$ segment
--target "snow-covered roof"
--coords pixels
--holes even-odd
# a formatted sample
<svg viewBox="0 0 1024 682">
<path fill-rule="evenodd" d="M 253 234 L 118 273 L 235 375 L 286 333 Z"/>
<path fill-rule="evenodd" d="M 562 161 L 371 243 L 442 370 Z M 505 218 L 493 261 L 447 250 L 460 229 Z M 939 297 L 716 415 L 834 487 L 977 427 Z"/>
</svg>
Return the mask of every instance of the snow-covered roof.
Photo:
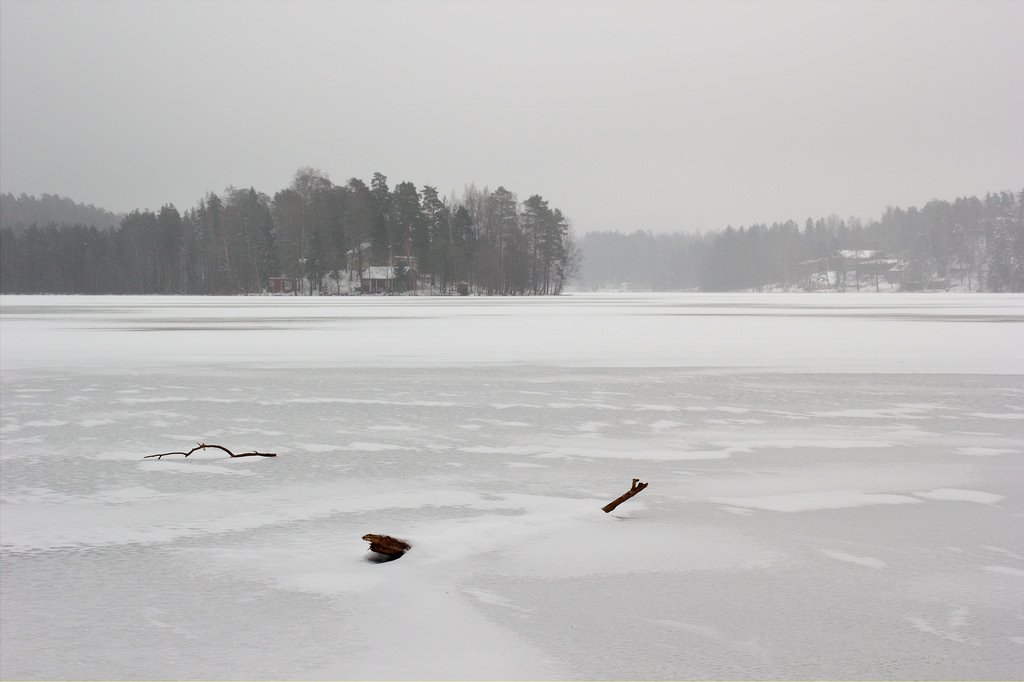
<svg viewBox="0 0 1024 682">
<path fill-rule="evenodd" d="M 362 271 L 361 278 L 368 279 L 394 279 L 395 275 L 394 268 L 387 266 L 371 266 Z"/>
<path fill-rule="evenodd" d="M 866 259 L 873 258 L 880 254 L 880 252 L 876 250 L 849 250 L 844 249 L 836 251 L 841 257 L 849 259 Z"/>
</svg>

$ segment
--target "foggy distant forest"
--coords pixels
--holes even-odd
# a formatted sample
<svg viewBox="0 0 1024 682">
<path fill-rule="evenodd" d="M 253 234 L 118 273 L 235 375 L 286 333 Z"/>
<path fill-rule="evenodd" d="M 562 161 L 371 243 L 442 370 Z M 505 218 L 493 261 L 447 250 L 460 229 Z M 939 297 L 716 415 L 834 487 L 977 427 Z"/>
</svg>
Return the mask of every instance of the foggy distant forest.
<svg viewBox="0 0 1024 682">
<path fill-rule="evenodd" d="M 77 203 L 69 198 L 51 194 L 44 194 L 39 197 L 24 195 L 17 197 L 9 193 L 4 193 L 0 198 L 0 227 L 28 227 L 34 224 L 39 226 L 58 225 L 80 225 L 93 226 L 103 229 L 118 226 L 123 216 L 94 206 Z"/>
<path fill-rule="evenodd" d="M 385 175 L 375 172 L 369 185 L 355 177 L 339 187 L 320 171 L 308 168 L 299 170 L 290 186 L 270 196 L 251 189 L 228 189 L 221 195 L 210 193 L 184 214 L 172 205 L 122 216 L 53 195 L 34 197 L 5 194 L 0 199 L 0 291 L 7 293 L 154 294 L 249 294 L 267 291 L 270 277 L 284 276 L 295 282 L 294 293 L 354 293 L 367 272 L 385 267 L 388 293 L 419 289 L 442 294 L 459 291 L 503 295 L 558 294 L 569 284 L 583 290 L 676 291 L 899 291 L 944 290 L 1024 292 L 1024 191 L 928 202 L 921 208 L 888 208 L 878 220 L 842 219 L 837 216 L 735 228 L 703 233 L 589 232 L 575 245 L 567 217 L 538 194 L 521 201 L 511 190 L 468 187 L 461 196 L 441 197 L 435 188 L 403 182 L 391 188 Z"/>
<path fill-rule="evenodd" d="M 577 270 L 579 259 L 566 217 L 539 194 L 520 202 L 516 194 L 501 186 L 492 191 L 468 186 L 460 197 L 442 198 L 434 187 L 402 182 L 389 188 L 387 176 L 375 172 L 369 185 L 355 177 L 339 187 L 318 169 L 306 168 L 298 170 L 291 185 L 271 196 L 252 189 L 229 188 L 221 195 L 210 193 L 184 214 L 168 203 L 157 212 L 136 210 L 123 217 L 116 229 L 102 229 L 93 222 L 96 210 L 85 206 L 73 223 L 41 223 L 37 217 L 55 215 L 49 204 L 64 206 L 68 200 L 46 195 L 42 198 L 2 196 L 4 221 L 0 246 L 0 291 L 7 293 L 156 294 L 250 294 L 266 291 L 271 277 L 288 278 L 288 292 L 314 294 L 348 293 L 357 290 L 361 279 L 383 292 L 418 290 L 445 294 L 460 290 L 496 295 L 558 294 Z M 7 216 L 21 220 L 8 225 Z"/>
<path fill-rule="evenodd" d="M 621 289 L 639 291 L 733 291 L 786 289 L 797 290 L 941 290 L 952 288 L 971 291 L 1024 292 L 1024 190 L 1015 196 L 1011 192 L 990 193 L 982 199 L 975 197 L 930 201 L 922 208 L 888 208 L 879 219 L 865 223 L 855 217 L 845 220 L 833 215 L 815 220 L 754 225 L 701 234 L 632 232 L 591 232 L 580 239 L 584 259 L 578 284 L 581 289 Z"/>
</svg>

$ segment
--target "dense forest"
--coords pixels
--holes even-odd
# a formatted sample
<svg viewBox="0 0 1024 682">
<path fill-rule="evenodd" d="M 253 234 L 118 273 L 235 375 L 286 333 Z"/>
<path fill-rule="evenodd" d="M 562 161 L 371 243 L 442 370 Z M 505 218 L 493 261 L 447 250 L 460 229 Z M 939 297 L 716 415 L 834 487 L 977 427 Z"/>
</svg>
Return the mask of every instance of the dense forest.
<svg viewBox="0 0 1024 682">
<path fill-rule="evenodd" d="M 211 193 L 183 213 L 169 203 L 156 212 L 139 209 L 128 214 L 112 230 L 76 217 L 74 224 L 58 222 L 4 225 L 0 235 L 0 291 L 7 293 L 224 294 L 257 293 L 268 290 L 272 278 L 288 281 L 280 290 L 297 293 L 346 293 L 369 290 L 389 293 L 424 290 L 435 293 L 558 294 L 577 270 L 579 259 L 567 218 L 538 194 L 521 201 L 503 186 L 493 191 L 468 186 L 461 197 L 441 197 L 436 188 L 403 182 L 389 188 L 387 176 L 375 172 L 369 185 L 357 178 L 336 186 L 323 171 L 306 168 L 298 170 L 290 186 L 270 196 L 252 189 L 229 188 L 221 195 Z M 4 195 L 3 204 L 19 205 L 23 200 Z"/>
<path fill-rule="evenodd" d="M 272 278 L 288 280 L 284 291 L 303 293 L 406 292 L 510 294 L 558 294 L 575 278 L 577 288 L 649 291 L 824 290 L 892 291 L 945 290 L 1024 292 L 1024 191 L 928 202 L 923 208 L 890 208 L 876 221 L 827 217 L 702 233 L 590 232 L 575 247 L 567 218 L 538 194 L 521 201 L 510 190 L 467 187 L 461 196 L 441 197 L 435 188 L 403 182 L 389 188 L 387 177 L 376 172 L 368 185 L 355 177 L 339 187 L 320 171 L 307 168 L 298 170 L 290 186 L 270 196 L 250 188 L 211 193 L 183 214 L 170 204 L 155 212 L 138 210 L 122 217 L 54 195 L 0 197 L 0 291 L 7 293 L 231 294 L 267 292 Z"/>
<path fill-rule="evenodd" d="M 835 216 L 814 220 L 755 225 L 706 234 L 590 232 L 580 240 L 584 259 L 578 284 L 580 288 L 652 291 L 689 290 L 714 291 L 755 290 L 924 290 L 953 289 L 973 291 L 1024 292 L 1024 190 L 1016 195 L 1004 192 L 947 201 L 930 201 L 922 208 L 888 208 L 880 219 L 865 223 L 855 218 L 844 220 Z"/>
</svg>

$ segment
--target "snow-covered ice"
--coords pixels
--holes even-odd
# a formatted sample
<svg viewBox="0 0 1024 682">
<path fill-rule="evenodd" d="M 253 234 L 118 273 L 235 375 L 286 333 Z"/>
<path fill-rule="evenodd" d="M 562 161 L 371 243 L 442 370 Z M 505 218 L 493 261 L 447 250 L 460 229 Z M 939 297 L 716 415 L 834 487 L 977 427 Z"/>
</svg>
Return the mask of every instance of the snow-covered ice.
<svg viewBox="0 0 1024 682">
<path fill-rule="evenodd" d="M 578 295 L 555 298 L 358 298 L 0 297 L 0 542 L 0 678 L 484 679 L 911 679 L 1019 679 L 1024 660 L 1024 297 L 1005 295 Z M 221 452 L 143 461 L 143 455 L 186 448 L 199 441 L 280 453 L 277 458 L 226 459 Z M 414 544 L 401 561 L 366 562 L 366 532 L 394 534 Z M 634 476 L 651 486 L 607 516 L 599 507 L 627 490 Z"/>
</svg>

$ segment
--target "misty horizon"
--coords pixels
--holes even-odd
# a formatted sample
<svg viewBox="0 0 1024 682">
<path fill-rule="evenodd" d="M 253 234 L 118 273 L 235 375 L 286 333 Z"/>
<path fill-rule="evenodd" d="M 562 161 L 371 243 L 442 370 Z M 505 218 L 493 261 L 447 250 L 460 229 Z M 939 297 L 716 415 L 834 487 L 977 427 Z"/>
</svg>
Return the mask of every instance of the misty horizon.
<svg viewBox="0 0 1024 682">
<path fill-rule="evenodd" d="M 1024 23 L 1022 3 L 576 3 L 270 3 L 250 4 L 176 2 L 6 2 L 2 4 L 0 52 L 0 188 L 3 192 L 68 196 L 119 213 L 171 204 L 187 210 L 209 191 L 251 186 L 268 193 L 286 185 L 297 167 L 319 168 L 339 184 L 379 168 L 396 180 L 436 186 L 443 196 L 467 186 L 510 188 L 524 196 L 539 191 L 563 208 L 579 233 L 608 230 L 699 231 L 825 215 L 876 217 L 887 208 L 1024 187 L 1024 88 L 1020 87 L 1024 49 L 1015 29 Z"/>
</svg>

